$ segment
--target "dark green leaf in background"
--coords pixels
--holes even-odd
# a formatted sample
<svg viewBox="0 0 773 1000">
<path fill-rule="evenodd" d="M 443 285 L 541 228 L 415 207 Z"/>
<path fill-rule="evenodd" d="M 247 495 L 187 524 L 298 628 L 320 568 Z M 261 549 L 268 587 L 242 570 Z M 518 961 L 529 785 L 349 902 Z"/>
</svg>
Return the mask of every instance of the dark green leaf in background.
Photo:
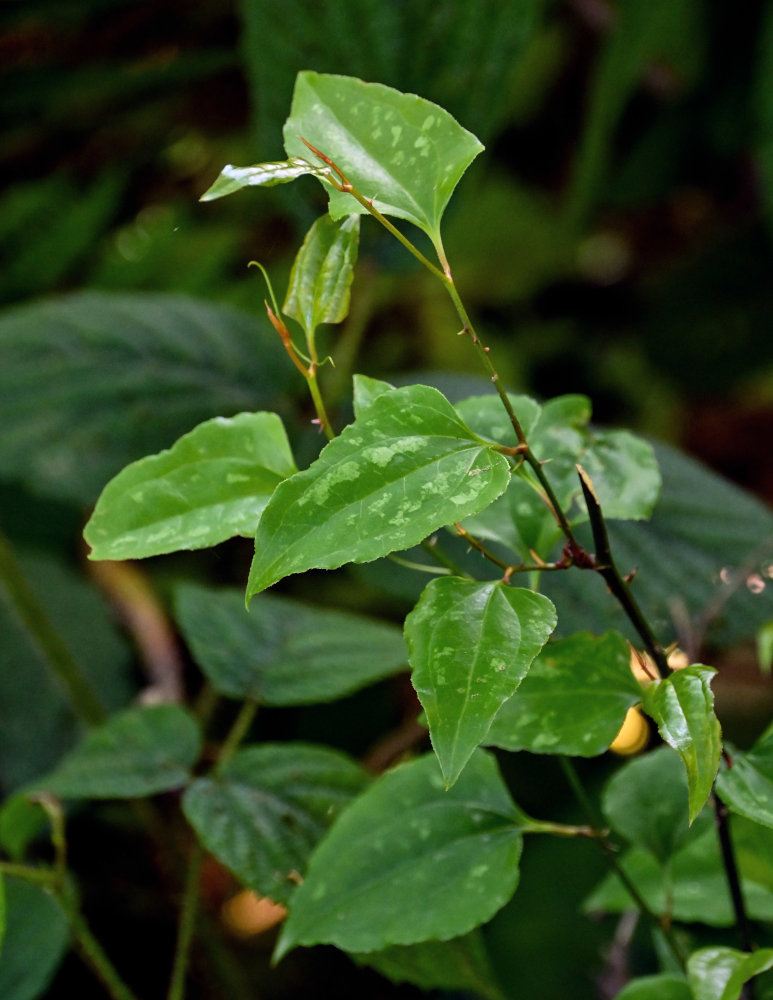
<svg viewBox="0 0 773 1000">
<path fill-rule="evenodd" d="M 316 329 L 321 323 L 339 324 L 348 314 L 353 270 L 357 259 L 359 232 L 359 215 L 349 215 L 336 222 L 328 214 L 317 219 L 307 234 L 294 262 L 282 311 L 299 322 L 309 338 L 313 338 Z"/>
<path fill-rule="evenodd" d="M 204 419 L 247 411 L 276 409 L 294 377 L 275 331 L 250 315 L 182 295 L 83 292 L 9 309 L 0 320 L 0 425 L 0 473 L 48 495 L 91 505 L 107 481 L 131 461 L 168 447 Z"/>
<path fill-rule="evenodd" d="M 773 827 L 773 726 L 770 726 L 746 754 L 732 754 L 732 767 L 723 767 L 718 775 L 717 789 L 723 800 L 733 811 L 738 813 L 766 826 Z"/>
<path fill-rule="evenodd" d="M 658 496 L 661 482 L 656 459 L 648 443 L 624 431 L 589 429 L 590 403 L 584 396 L 567 395 L 554 398 L 540 406 L 527 397 L 512 397 L 515 413 L 522 413 L 527 423 L 524 429 L 534 454 L 540 459 L 548 458 L 544 470 L 558 499 L 574 525 L 587 521 L 587 512 L 582 500 L 576 466 L 579 462 L 590 476 L 605 516 L 611 519 L 644 519 L 650 516 Z M 546 559 L 561 533 L 540 494 L 540 489 L 531 471 L 523 465 L 501 499 L 465 524 L 471 533 L 509 546 L 526 560 L 533 549 Z M 492 397 L 474 397 L 457 404 L 457 411 L 474 430 L 504 444 L 513 444 L 513 433 L 507 421 L 497 411 Z"/>
<path fill-rule="evenodd" d="M 6 883 L 7 926 L 0 964 L 0 995 L 5 1000 L 31 1000 L 44 995 L 55 972 L 66 952 L 69 938 L 69 928 L 64 912 L 53 897 L 39 888 L 17 879 L 7 878 Z"/>
<path fill-rule="evenodd" d="M 113 716 L 103 725 L 89 732 L 79 746 L 67 755 L 53 772 L 36 782 L 36 786 L 63 798 L 92 798 L 99 799 L 143 797 L 178 788 L 189 781 L 191 769 L 198 759 L 201 747 L 201 739 L 198 726 L 192 715 L 179 705 L 166 704 L 130 709 Z"/>
<path fill-rule="evenodd" d="M 687 982 L 674 975 L 665 973 L 638 978 L 628 983 L 616 996 L 616 1000 L 694 1000 L 694 996 Z"/>
<path fill-rule="evenodd" d="M 443 577 L 428 584 L 415 608 L 406 619 L 405 630 L 412 669 L 412 682 L 426 715 L 432 741 L 448 787 L 456 780 L 476 747 L 484 740 L 494 717 L 502 705 L 515 691 L 556 624 L 555 610 L 548 599 L 527 589 L 510 587 L 502 583 L 480 583 L 455 577 Z"/>
<path fill-rule="evenodd" d="M 352 952 L 366 952 L 433 939 L 444 940 L 464 934 L 489 919 L 512 895 L 518 882 L 518 864 L 522 848 L 521 815 L 512 802 L 492 756 L 478 750 L 455 785 L 447 791 L 436 759 L 432 754 L 400 766 L 381 777 L 345 811 L 312 857 L 307 877 L 298 890 L 277 947 L 276 958 L 299 945 L 330 943 Z"/>
<path fill-rule="evenodd" d="M 436 529 L 482 509 L 504 490 L 509 478 L 509 465 L 505 457 L 489 448 L 468 429 L 445 398 L 436 390 L 423 386 L 412 386 L 381 395 L 358 419 L 326 446 L 316 463 L 278 486 L 260 521 L 247 591 L 248 599 L 288 575 L 314 568 L 333 569 L 349 562 L 369 561 L 416 544 Z"/>
<path fill-rule="evenodd" d="M 84 533 L 94 559 L 137 559 L 180 550 L 210 547 L 232 537 L 253 535 L 260 517 L 277 484 L 297 471 L 281 419 L 274 413 L 244 413 L 231 418 L 217 417 L 200 425 L 178 440 L 169 450 L 141 459 L 124 468 L 104 489 Z"/>
<path fill-rule="evenodd" d="M 305 71 L 297 76 L 291 111 L 283 131 L 287 156 L 312 156 L 303 139 L 334 161 L 352 184 L 384 214 L 408 220 L 426 232 L 437 245 L 442 214 L 463 173 L 484 146 L 441 107 L 415 95 L 405 94 L 383 85 L 343 76 L 326 75 Z M 366 210 L 348 194 L 331 189 L 329 213 L 335 218 Z"/>
<path fill-rule="evenodd" d="M 628 708 L 641 700 L 641 689 L 631 672 L 629 646 L 619 633 L 609 633 L 597 638 L 587 633 L 578 633 L 566 639 L 551 643 L 538 655 L 517 691 L 502 707 L 491 726 L 485 743 L 511 750 L 527 750 L 533 753 L 557 753 L 582 756 L 595 756 L 608 748 L 619 731 Z"/>
<path fill-rule="evenodd" d="M 664 740 L 678 752 L 686 770 L 688 782 L 690 823 L 698 815 L 710 794 L 717 771 L 722 748 L 721 729 L 713 708 L 714 701 L 710 686 L 711 679 L 716 672 L 713 668 L 693 664 L 651 684 L 644 689 L 643 709 L 654 719 Z"/>
<path fill-rule="evenodd" d="M 175 597 L 175 616 L 195 659 L 217 692 L 233 698 L 252 698 L 271 706 L 309 704 L 335 699 L 407 667 L 407 649 L 398 626 L 342 611 L 312 607 L 295 600 L 265 594 L 253 602 L 247 614 L 242 590 L 217 589 L 189 584 L 178 587 Z"/>
<path fill-rule="evenodd" d="M 327 748 L 288 743 L 271 744 L 242 748 L 221 768 L 210 776 L 197 779 L 187 790 L 183 799 L 184 812 L 204 846 L 237 875 L 247 886 L 279 903 L 287 903 L 299 878 L 305 874 L 309 855 L 342 808 L 367 785 L 368 777 L 356 763 L 341 753 Z"/>
<path fill-rule="evenodd" d="M 72 748 L 82 733 L 82 726 L 52 673 L 35 637 L 24 627 L 0 585 L 0 782 L 6 792 L 25 786 L 53 768 L 63 753 Z M 130 668 L 130 652 L 124 637 L 119 634 L 114 618 L 104 599 L 89 582 L 61 559 L 19 547 L 17 555 L 21 570 L 39 603 L 106 709 L 115 710 L 128 704 L 137 689 Z"/>
<path fill-rule="evenodd" d="M 660 747 L 623 765 L 606 784 L 603 797 L 603 812 L 611 826 L 632 844 L 647 850 L 664 865 L 686 838 L 689 828 L 687 781 L 684 768 L 677 754 L 669 747 Z"/>
</svg>

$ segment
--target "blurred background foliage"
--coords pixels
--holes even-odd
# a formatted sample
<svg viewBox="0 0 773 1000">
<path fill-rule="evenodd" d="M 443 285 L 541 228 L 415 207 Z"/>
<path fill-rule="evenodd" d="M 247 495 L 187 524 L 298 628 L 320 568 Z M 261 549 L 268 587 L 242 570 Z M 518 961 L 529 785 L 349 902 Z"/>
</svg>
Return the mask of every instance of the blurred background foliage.
<svg viewBox="0 0 773 1000">
<path fill-rule="evenodd" d="M 687 449 L 768 503 L 773 499 L 773 229 L 773 1 L 751 0 L 739 6 L 703 0 L 211 0 L 7 0 L 0 9 L 0 121 L 0 306 L 0 521 L 42 606 L 113 705 L 125 703 L 143 680 L 136 653 L 84 571 L 77 537 L 102 483 L 123 464 L 170 443 L 202 418 L 247 408 L 275 408 L 288 419 L 301 461 L 319 445 L 306 429 L 302 387 L 282 358 L 263 310 L 264 287 L 245 263 L 255 257 L 268 268 L 281 295 L 295 250 L 326 199 L 313 180 L 202 205 L 197 200 L 227 161 L 241 165 L 282 157 L 281 132 L 298 69 L 353 74 L 420 94 L 446 107 L 488 147 L 462 182 L 446 217 L 446 245 L 455 275 L 510 388 L 544 397 L 571 391 L 590 395 L 597 421 L 621 423 Z M 323 373 L 340 422 L 347 413 L 350 370 L 402 381 L 432 371 L 452 395 L 483 386 L 470 376 L 470 354 L 441 292 L 401 249 L 365 223 L 351 316 L 329 343 L 338 366 Z M 522 890 L 494 923 L 489 939 L 500 972 L 534 984 L 539 997 L 597 997 L 598 945 L 610 928 L 586 927 L 568 949 L 575 907 L 599 874 L 595 854 L 567 866 L 566 854 L 547 845 L 527 857 Z M 74 737 L 75 727 L 28 634 L 0 602 L 1 782 L 8 791 L 48 768 Z M 339 741 L 358 754 L 409 710 L 408 692 L 393 684 L 315 712 L 267 713 L 263 732 Z M 404 613 L 399 582 L 391 587 L 379 567 L 354 576 L 313 574 L 293 587 L 317 601 Z M 241 583 L 250 547 L 233 543 L 210 554 L 150 562 L 160 592 L 183 573 Z M 528 811 L 555 815 L 553 765 L 544 760 L 511 777 Z M 148 858 L 125 860 L 105 849 L 104 885 L 87 888 L 89 905 L 108 907 L 117 871 L 126 885 Z M 736 643 L 754 632 L 737 628 L 727 657 L 750 693 L 740 712 L 761 698 L 755 659 Z M 382 987 L 333 956 L 331 996 L 377 995 Z M 310 959 L 300 956 L 266 996 L 291 996 Z M 140 895 L 126 903 L 135 919 L 147 916 L 149 902 Z M 265 946 L 247 961 L 266 969 Z M 602 761 L 588 779 L 599 782 L 608 769 Z M 119 926 L 114 944 L 131 951 Z M 167 955 L 170 931 L 158 935 Z M 560 946 L 563 966 L 548 958 Z"/>
</svg>

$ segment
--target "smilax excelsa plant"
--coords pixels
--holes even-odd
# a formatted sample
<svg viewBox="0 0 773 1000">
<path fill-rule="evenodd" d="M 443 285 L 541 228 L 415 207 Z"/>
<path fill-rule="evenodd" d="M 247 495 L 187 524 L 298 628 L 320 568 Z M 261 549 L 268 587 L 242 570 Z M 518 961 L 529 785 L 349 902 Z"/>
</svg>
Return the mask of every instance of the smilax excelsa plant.
<svg viewBox="0 0 773 1000">
<path fill-rule="evenodd" d="M 596 838 L 611 868 L 587 906 L 610 913 L 636 908 L 652 926 L 662 971 L 628 984 L 620 997 L 734 1000 L 756 974 L 773 967 L 773 948 L 753 949 L 748 920 L 773 917 L 773 894 L 737 861 L 728 815 L 744 843 L 773 848 L 773 730 L 744 755 L 724 747 L 711 692 L 712 668 L 696 663 L 675 671 L 636 599 L 636 585 L 615 562 L 606 522 L 649 518 L 658 497 L 661 478 L 651 445 L 626 432 L 593 430 L 586 398 L 565 395 L 542 403 L 509 393 L 456 288 L 440 231 L 444 209 L 482 144 L 441 108 L 419 97 L 355 79 L 306 72 L 299 75 L 285 132 L 286 161 L 224 169 L 203 200 L 311 175 L 329 194 L 328 212 L 314 223 L 298 253 L 281 309 L 270 291 L 269 318 L 308 387 L 326 444 L 309 467 L 298 470 L 281 418 L 274 413 L 245 413 L 200 424 L 165 451 L 129 465 L 106 486 L 85 531 L 93 559 L 132 559 L 215 545 L 232 536 L 256 537 L 245 597 L 232 592 L 185 584 L 175 592 L 175 617 L 194 658 L 217 693 L 243 705 L 214 765 L 192 776 L 201 752 L 200 724 L 179 704 L 132 709 L 98 726 L 34 792 L 61 824 L 60 798 L 132 798 L 182 788 L 182 809 L 199 842 L 191 862 L 169 997 L 183 996 L 201 858 L 207 850 L 254 890 L 289 909 L 274 953 L 277 960 L 299 945 L 333 944 L 397 980 L 503 996 L 487 962 L 479 929 L 514 895 L 525 835 Z M 387 229 L 442 285 L 492 391 L 453 404 L 431 385 L 404 386 L 355 375 L 352 422 L 336 433 L 318 381 L 317 329 L 346 318 L 363 214 Z M 357 763 L 329 747 L 244 742 L 258 705 L 306 705 L 334 699 L 404 668 L 405 649 L 434 753 L 417 756 L 371 780 Z M 431 577 L 400 631 L 385 623 L 264 593 L 291 575 L 385 558 Z M 514 803 L 490 748 L 557 755 L 588 819 L 580 828 L 532 818 Z M 623 611 L 640 650 L 643 681 L 631 673 L 629 644 L 621 633 L 579 633 L 552 640 L 558 611 L 539 586 L 555 573 L 598 574 Z M 639 706 L 662 736 L 662 747 L 619 767 L 598 808 L 583 788 L 570 758 L 600 755 L 611 745 L 630 709 Z M 91 961 L 113 996 L 131 996 L 104 956 L 92 949 Z M 709 901 L 683 892 L 696 865 L 716 879 Z M 687 928 L 694 923 L 737 927 L 739 949 Z M 77 915 L 63 868 L 44 876 Z M 483 557 L 474 565 L 457 554 L 454 537 Z M 414 227 L 428 239 L 434 260 L 407 235 Z"/>
</svg>

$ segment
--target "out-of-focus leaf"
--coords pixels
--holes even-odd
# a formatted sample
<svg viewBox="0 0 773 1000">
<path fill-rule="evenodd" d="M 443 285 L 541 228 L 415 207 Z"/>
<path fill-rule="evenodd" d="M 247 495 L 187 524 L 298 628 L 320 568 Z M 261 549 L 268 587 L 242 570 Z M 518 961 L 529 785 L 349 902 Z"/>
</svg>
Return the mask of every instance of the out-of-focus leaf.
<svg viewBox="0 0 773 1000">
<path fill-rule="evenodd" d="M 234 536 L 253 536 L 261 514 L 278 483 L 297 471 L 281 419 L 274 413 L 244 413 L 231 418 L 218 417 L 199 425 L 176 442 L 172 448 L 132 463 L 111 480 L 102 492 L 84 532 L 93 559 L 137 559 L 180 550 L 210 547 Z"/>
<path fill-rule="evenodd" d="M 512 696 L 556 624 L 555 610 L 548 599 L 527 589 L 510 587 L 500 583 L 481 583 L 454 577 L 444 577 L 429 582 L 416 606 L 406 619 L 405 630 L 412 669 L 412 682 L 426 714 L 433 745 L 448 787 L 455 782 L 475 749 L 485 738 L 494 717 L 505 701 Z"/>
<path fill-rule="evenodd" d="M 17 307 L 0 316 L 0 414 L 0 474 L 23 481 L 29 489 L 91 505 L 106 482 L 131 461 L 165 448 L 205 418 L 247 411 L 276 409 L 293 376 L 275 332 L 254 317 L 186 296 L 84 292 Z"/>
<path fill-rule="evenodd" d="M 312 857 L 307 876 L 297 892 L 277 946 L 277 959 L 298 945 L 330 943 L 350 952 L 366 952 L 434 939 L 445 940 L 464 934 L 489 919 L 511 896 L 518 882 L 522 816 L 511 800 L 491 755 L 478 750 L 455 785 L 447 792 L 436 758 L 432 754 L 398 767 L 382 776 L 344 812 Z"/>
<path fill-rule="evenodd" d="M 308 704 L 335 699 L 407 667 L 407 648 L 398 626 L 341 611 L 312 607 L 294 600 L 265 594 L 252 603 L 249 614 L 245 611 L 243 591 L 215 589 L 189 584 L 177 588 L 175 603 L 177 620 L 197 662 L 217 691 L 232 698 L 254 698 L 270 706 Z"/>
<path fill-rule="evenodd" d="M 711 679 L 716 672 L 713 668 L 693 664 L 645 687 L 643 694 L 643 708 L 655 721 L 664 740 L 679 753 L 687 774 L 690 823 L 694 820 L 703 807 L 711 791 L 717 773 L 722 748 L 721 729 L 713 708 L 714 701 L 710 686 Z"/>
<path fill-rule="evenodd" d="M 671 447 L 659 443 L 654 446 L 664 485 L 650 522 L 639 524 L 615 522 L 608 525 L 612 550 L 621 572 L 638 569 L 632 589 L 652 627 L 662 636 L 674 636 L 673 607 L 692 620 L 706 614 L 711 638 L 725 644 L 754 637 L 758 628 L 773 617 L 773 586 L 766 586 L 762 592 L 752 593 L 746 583 L 755 572 L 763 575 L 773 552 L 773 514 L 760 501 Z M 559 611 L 559 629 L 565 634 L 582 628 L 601 633 L 610 627 L 630 635 L 630 628 L 613 599 L 607 596 L 603 585 L 593 586 L 582 573 L 556 573 L 544 575 L 541 589 L 553 599 Z"/>
<path fill-rule="evenodd" d="M 5 1000 L 31 1000 L 43 996 L 66 951 L 69 938 L 69 928 L 64 912 L 52 896 L 39 888 L 17 879 L 9 878 L 5 881 L 6 891 L 7 923 L 0 965 L 0 995 Z"/>
<path fill-rule="evenodd" d="M 595 756 L 607 749 L 619 731 L 629 707 L 641 700 L 641 689 L 631 673 L 629 647 L 620 634 L 610 633 L 598 638 L 586 633 L 578 633 L 569 638 L 551 643 L 539 654 L 515 694 L 502 707 L 493 722 L 486 739 L 487 744 L 510 750 L 527 750 L 533 753 L 557 753 L 579 756 Z"/>
<path fill-rule="evenodd" d="M 0 586 L 0 705 L 0 782 L 6 792 L 28 784 L 54 766 L 63 753 L 74 745 L 81 728 L 57 681 L 53 678 L 35 639 L 23 626 Z M 110 710 L 125 706 L 135 691 L 131 678 L 129 649 L 117 631 L 110 611 L 105 602 L 83 577 L 53 558 L 18 550 L 18 561 L 30 587 L 105 707 Z"/>
<path fill-rule="evenodd" d="M 361 768 L 343 754 L 326 748 L 299 744 L 268 744 L 240 749 L 225 765 L 210 776 L 197 779 L 187 790 L 183 799 L 183 810 L 205 847 L 240 877 L 247 886 L 279 903 L 288 901 L 299 878 L 305 874 L 309 855 L 342 808 L 367 785 L 368 777 Z"/>
<path fill-rule="evenodd" d="M 140 708 L 133 708 L 112 717 L 103 725 L 91 730 L 80 745 L 68 754 L 53 772 L 36 782 L 36 786 L 63 798 L 138 798 L 177 788 L 189 782 L 191 769 L 198 759 L 201 747 L 201 739 L 198 727 L 193 717 L 179 705 L 164 704 Z"/>
<path fill-rule="evenodd" d="M 723 767 L 717 779 L 717 789 L 723 800 L 732 810 L 758 823 L 773 828 L 773 725 L 756 742 L 746 754 L 734 754 L 732 767 Z"/>
<path fill-rule="evenodd" d="M 627 984 L 616 996 L 616 1000 L 694 1000 L 693 994 L 687 982 L 679 977 L 669 974 L 659 974 L 635 979 Z"/>
<path fill-rule="evenodd" d="M 0 807 L 0 846 L 14 861 L 21 861 L 28 844 L 46 824 L 46 814 L 39 805 L 31 801 L 24 792 L 10 796 Z"/>
<path fill-rule="evenodd" d="M 606 786 L 603 798 L 603 811 L 612 827 L 634 845 L 650 851 L 664 866 L 688 834 L 689 827 L 687 782 L 684 769 L 677 754 L 668 747 L 663 747 L 627 762 L 615 773 Z"/>
</svg>

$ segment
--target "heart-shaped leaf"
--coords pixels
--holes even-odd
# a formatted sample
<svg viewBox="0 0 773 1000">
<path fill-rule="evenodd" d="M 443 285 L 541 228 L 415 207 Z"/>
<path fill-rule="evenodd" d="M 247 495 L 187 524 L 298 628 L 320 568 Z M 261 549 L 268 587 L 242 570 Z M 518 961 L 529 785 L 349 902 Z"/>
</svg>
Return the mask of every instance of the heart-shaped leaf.
<svg viewBox="0 0 773 1000">
<path fill-rule="evenodd" d="M 412 682 L 426 714 L 432 742 L 448 787 L 455 782 L 475 749 L 485 738 L 494 717 L 506 700 L 512 696 L 556 624 L 555 608 L 546 597 L 523 588 L 513 588 L 500 583 L 480 583 L 455 577 L 443 577 L 428 584 L 415 608 L 406 619 L 405 630 L 412 670 Z"/>
<path fill-rule="evenodd" d="M 306 878 L 294 896 L 290 914 L 277 946 L 276 959 L 298 945 L 330 943 L 350 952 L 366 952 L 433 939 L 444 940 L 464 934 L 488 919 L 512 896 L 518 881 L 518 864 L 522 848 L 521 815 L 512 802 L 492 756 L 478 750 L 456 784 L 447 792 L 436 758 L 430 755 L 400 766 L 382 776 L 343 813 L 313 855 Z"/>
<path fill-rule="evenodd" d="M 416 385 L 385 393 L 326 447 L 312 466 L 280 484 L 261 517 L 247 590 L 247 600 L 284 577 L 314 568 L 332 569 L 349 562 L 367 562 L 418 543 L 433 531 L 480 510 L 504 491 L 510 475 L 509 463 L 468 429 L 442 394 L 432 388 Z"/>
<path fill-rule="evenodd" d="M 303 139 L 334 161 L 350 182 L 384 214 L 406 219 L 425 231 L 437 244 L 442 214 L 461 176 L 484 146 L 444 109 L 420 97 L 350 77 L 304 72 L 297 75 L 290 117 L 284 127 L 285 149 L 290 157 L 314 158 Z M 329 212 L 334 218 L 365 210 L 347 193 L 331 190 Z"/>
<path fill-rule="evenodd" d="M 768 827 L 773 827 L 773 725 L 757 741 L 748 753 L 734 755 L 732 766 L 721 770 L 717 780 L 717 789 L 724 802 L 734 811 Z"/>
<path fill-rule="evenodd" d="M 180 550 L 209 547 L 236 535 L 252 536 L 261 514 L 278 483 L 297 471 L 281 419 L 274 413 L 244 413 L 231 418 L 215 418 L 200 425 L 163 452 L 138 460 L 121 471 L 104 489 L 83 535 L 92 548 L 90 558 L 116 560 L 146 557 Z"/>
</svg>

